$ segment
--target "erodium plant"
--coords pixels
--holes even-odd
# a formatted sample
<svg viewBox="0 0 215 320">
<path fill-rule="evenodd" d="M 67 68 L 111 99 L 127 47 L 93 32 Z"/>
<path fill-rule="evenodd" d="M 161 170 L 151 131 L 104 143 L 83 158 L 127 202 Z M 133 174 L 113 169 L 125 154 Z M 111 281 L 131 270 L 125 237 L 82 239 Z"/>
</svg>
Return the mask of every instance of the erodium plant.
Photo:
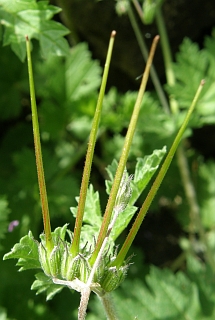
<svg viewBox="0 0 215 320">
<path fill-rule="evenodd" d="M 100 298 L 108 319 L 118 319 L 117 315 L 109 294 L 118 287 L 125 278 L 129 268 L 128 252 L 152 201 L 167 171 L 187 125 L 205 81 L 201 82 L 188 112 L 177 135 L 145 200 L 122 247 L 118 250 L 115 244 L 117 237 L 127 226 L 137 209 L 134 205 L 137 199 L 157 169 L 166 151 L 165 147 L 160 150 L 155 150 L 153 154 L 137 161 L 135 172 L 129 176 L 126 169 L 126 164 L 135 130 L 149 73 L 159 36 L 154 38 L 142 79 L 136 102 L 133 111 L 119 162 L 115 161 L 106 169 L 111 180 L 105 182 L 109 196 L 105 212 L 102 216 L 97 193 L 89 183 L 91 168 L 101 114 L 103 101 L 116 31 L 112 31 L 101 85 L 89 140 L 77 208 L 70 208 L 76 217 L 74 232 L 70 231 L 67 226 L 59 227 L 52 231 L 51 227 L 43 164 L 33 76 L 30 45 L 30 40 L 26 36 L 29 78 L 35 151 L 38 179 L 44 227 L 44 232 L 40 236 L 40 242 L 33 238 L 31 231 L 16 244 L 11 251 L 5 255 L 3 259 L 17 258 L 21 270 L 36 268 L 42 269 L 42 273 L 35 274 L 37 279 L 31 287 L 39 292 L 47 290 L 48 298 L 51 298 L 64 287 L 80 292 L 81 298 L 78 313 L 78 320 L 85 319 L 89 297 L 92 291 Z M 87 221 L 89 226 L 84 225 Z"/>
</svg>

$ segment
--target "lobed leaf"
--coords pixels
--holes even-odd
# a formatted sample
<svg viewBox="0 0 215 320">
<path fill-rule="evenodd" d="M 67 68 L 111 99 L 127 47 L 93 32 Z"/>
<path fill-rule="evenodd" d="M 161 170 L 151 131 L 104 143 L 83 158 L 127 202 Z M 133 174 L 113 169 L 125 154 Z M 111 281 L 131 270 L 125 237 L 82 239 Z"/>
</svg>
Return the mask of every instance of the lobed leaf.
<svg viewBox="0 0 215 320">
<path fill-rule="evenodd" d="M 158 168 L 161 161 L 166 153 L 166 148 L 165 145 L 162 149 L 158 150 L 154 150 L 152 154 L 143 158 L 139 158 L 138 157 L 134 175 L 134 179 L 132 185 L 133 192 L 130 201 L 130 203 L 134 204 L 141 194 L 151 179 Z"/>
<path fill-rule="evenodd" d="M 213 271 L 209 265 L 204 263 L 199 259 L 193 255 L 189 254 L 187 257 L 187 271 L 190 278 L 190 279 L 198 285 L 199 295 L 201 306 L 203 312 L 209 319 L 213 319 L 214 314 L 215 312 L 214 308 L 215 300 L 215 283 Z"/>
<path fill-rule="evenodd" d="M 92 61 L 90 53 L 88 50 L 86 43 L 82 43 L 72 48 L 71 54 L 67 57 L 66 64 L 66 87 L 67 97 L 69 101 L 73 100 L 77 100 L 87 95 L 91 92 L 95 90 L 99 87 L 101 80 L 101 70 L 97 61 Z"/>
<path fill-rule="evenodd" d="M 12 0 L 10 1 L 0 0 L 0 14 L 1 22 L 4 27 L 3 38 L 3 45 L 11 45 L 12 50 L 17 54 L 20 60 L 24 61 L 26 54 L 26 49 L 25 38 L 27 34 L 29 38 L 32 38 L 38 39 L 40 43 L 42 55 L 46 57 L 51 54 L 60 55 L 67 55 L 69 52 L 69 47 L 67 42 L 63 37 L 70 31 L 60 23 L 50 20 L 55 14 L 61 11 L 61 9 L 51 5 L 49 5 L 47 1 L 41 1 L 37 2 L 36 0 L 26 1 L 20 1 Z"/>
<path fill-rule="evenodd" d="M 157 169 L 166 152 L 166 147 L 162 147 L 164 148 L 160 150 L 154 150 L 152 155 L 137 159 L 137 163 L 135 169 L 134 178 L 131 182 L 131 187 L 132 191 L 130 200 L 127 207 L 116 221 L 110 236 L 114 241 L 128 225 L 137 210 L 137 209 L 134 205 L 137 200 L 147 185 L 150 180 Z M 105 180 L 106 186 L 106 191 L 109 195 L 112 185 L 113 181 L 118 164 L 116 160 L 112 160 L 114 161 L 106 169 L 108 173 L 110 180 Z"/>
<path fill-rule="evenodd" d="M 163 149 L 158 150 L 154 150 L 152 154 L 143 158 L 139 158 L 137 159 L 137 163 L 135 169 L 134 178 L 131 183 L 132 183 L 132 194 L 129 203 L 131 205 L 133 205 L 136 201 L 145 188 L 155 172 L 158 168 L 159 165 L 163 158 L 166 153 L 166 147 L 161 148 Z M 106 169 L 110 179 L 105 181 L 106 187 L 106 191 L 109 195 L 112 185 L 113 181 L 118 164 L 116 160 L 113 160 L 111 164 Z"/>
<path fill-rule="evenodd" d="M 214 209 L 215 205 L 215 178 L 214 180 L 215 174 L 215 166 L 214 162 L 210 161 L 204 163 L 200 163 L 198 173 L 198 178 L 197 191 L 198 199 L 201 210 L 201 221 L 205 228 L 213 228 L 215 225 Z"/>
<path fill-rule="evenodd" d="M 82 228 L 81 237 L 81 243 L 83 247 L 87 242 L 89 246 L 94 244 L 95 239 L 97 236 L 99 232 L 102 221 L 102 215 L 100 205 L 99 194 L 97 191 L 95 192 L 93 187 L 90 183 L 90 185 L 88 189 L 86 201 L 84 214 L 83 221 L 85 223 Z M 77 209 L 77 207 L 71 207 L 70 209 L 74 217 L 76 217 Z M 80 197 L 76 197 L 76 201 L 78 202 Z"/>
<path fill-rule="evenodd" d="M 101 211 L 99 198 L 99 194 L 96 190 L 96 192 L 94 192 L 93 184 L 92 186 L 91 183 L 88 189 L 84 215 L 83 221 L 88 224 L 96 226 L 100 226 L 101 222 Z M 76 217 L 77 209 L 77 207 L 71 207 L 70 209 L 73 214 L 74 217 Z M 76 197 L 76 201 L 78 202 L 79 201 L 79 197 Z"/>
<path fill-rule="evenodd" d="M 191 124 L 198 127 L 208 123 L 215 123 L 215 118 L 214 114 L 215 110 L 214 104 L 215 96 L 215 87 L 214 83 L 215 79 L 215 75 L 213 71 L 215 67 L 214 57 L 215 51 L 215 36 L 206 39 L 204 48 L 200 50 L 196 43 L 192 43 L 189 39 L 185 38 L 180 47 L 180 52 L 177 54 L 176 61 L 174 68 L 176 79 L 176 84 L 172 87 L 167 88 L 168 92 L 173 95 L 178 100 L 180 107 L 188 108 L 191 103 L 197 87 L 202 79 L 206 80 L 201 96 L 197 104 L 193 119 L 191 120 Z"/>
<path fill-rule="evenodd" d="M 32 235 L 31 231 L 29 231 L 28 235 L 25 236 L 20 239 L 20 242 L 14 245 L 10 252 L 4 255 L 3 260 L 11 259 L 14 258 L 18 259 L 17 266 L 21 266 L 20 267 L 19 271 L 23 271 L 28 269 L 41 268 L 39 260 L 38 250 L 38 246 Z"/>
<path fill-rule="evenodd" d="M 126 280 L 117 291 L 113 292 L 113 297 L 117 308 L 117 312 L 120 319 L 128 320 L 133 319 L 142 320 L 140 319 L 155 320 L 194 320 L 200 320 L 204 319 L 204 315 L 201 312 L 198 291 L 196 284 L 191 282 L 185 274 L 181 272 L 174 274 L 169 269 L 159 269 L 151 265 L 149 274 L 146 277 L 146 283 L 143 283 L 140 279 Z M 95 300 L 94 302 L 93 309 L 97 311 L 96 316 L 91 316 L 91 320 L 98 319 L 104 319 L 102 316 L 101 310 Z"/>
</svg>

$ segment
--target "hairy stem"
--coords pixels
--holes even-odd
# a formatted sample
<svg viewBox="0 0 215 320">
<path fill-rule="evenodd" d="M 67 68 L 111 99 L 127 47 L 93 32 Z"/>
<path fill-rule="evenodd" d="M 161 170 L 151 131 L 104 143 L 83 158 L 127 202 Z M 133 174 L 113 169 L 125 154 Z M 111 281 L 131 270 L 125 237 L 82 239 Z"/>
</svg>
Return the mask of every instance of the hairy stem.
<svg viewBox="0 0 215 320">
<path fill-rule="evenodd" d="M 88 304 L 91 291 L 90 287 L 86 286 L 81 292 L 81 296 L 80 305 L 78 311 L 78 320 L 84 320 L 86 316 L 86 312 Z"/>
<path fill-rule="evenodd" d="M 118 319 L 115 308 L 113 304 L 112 297 L 111 299 L 110 293 L 105 293 L 104 295 L 100 296 L 99 297 L 101 301 L 103 306 L 108 320 L 118 320 Z"/>
<path fill-rule="evenodd" d="M 30 42 L 28 37 L 26 36 L 27 59 L 28 63 L 29 82 L 30 90 L 31 103 L 32 117 L 33 131 L 35 151 L 36 163 L 39 187 L 41 203 L 43 219 L 44 229 L 46 240 L 46 249 L 50 252 L 54 246 L 51 233 L 51 227 L 50 220 L 48 203 L 46 187 L 45 180 L 41 148 L 40 135 L 39 127 L 37 110 L 35 94 L 33 74 L 32 64 L 31 57 Z"/>
</svg>

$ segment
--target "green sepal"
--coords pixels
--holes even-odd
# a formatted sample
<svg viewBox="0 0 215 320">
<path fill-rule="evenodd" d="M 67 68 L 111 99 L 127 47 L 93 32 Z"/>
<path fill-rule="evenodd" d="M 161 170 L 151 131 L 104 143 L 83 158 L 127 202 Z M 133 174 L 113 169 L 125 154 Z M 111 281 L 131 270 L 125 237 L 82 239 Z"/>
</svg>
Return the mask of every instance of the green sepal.
<svg viewBox="0 0 215 320">
<path fill-rule="evenodd" d="M 38 247 L 39 257 L 40 264 L 42 269 L 47 276 L 51 276 L 50 264 L 49 263 L 50 260 L 49 259 L 48 253 L 46 249 L 43 245 L 42 243 L 39 243 Z"/>
<path fill-rule="evenodd" d="M 102 278 L 99 283 L 102 289 L 106 292 L 110 292 L 116 289 L 122 282 L 125 278 L 127 274 L 127 272 L 129 265 L 125 265 L 118 268 L 116 267 L 110 267 L 106 269 L 104 273 Z"/>
<path fill-rule="evenodd" d="M 61 267 L 61 261 L 62 251 L 61 249 L 62 243 L 60 243 L 56 246 L 55 246 L 50 255 L 50 264 L 51 274 L 53 277 L 57 277 L 60 273 Z"/>
<path fill-rule="evenodd" d="M 71 254 L 67 251 L 68 252 L 64 252 L 64 254 L 61 265 L 61 274 L 62 278 L 68 281 L 71 281 L 75 279 L 75 278 L 79 278 L 80 270 L 80 259 L 79 255 L 73 258 Z"/>
<path fill-rule="evenodd" d="M 48 252 L 48 251 L 46 247 L 46 241 L 44 233 L 40 235 L 41 243 L 39 243 L 38 248 L 39 254 L 39 258 L 41 265 L 42 268 L 44 272 L 47 276 L 58 277 L 56 276 L 60 275 L 61 271 L 62 258 L 64 254 L 65 248 L 68 244 L 64 241 L 67 229 L 67 225 L 66 223 L 63 227 L 59 227 L 55 229 L 52 233 L 52 238 L 54 243 L 54 247 L 51 252 Z"/>
<path fill-rule="evenodd" d="M 102 295 L 107 292 L 110 292 L 116 289 L 126 277 L 129 266 L 128 260 L 130 260 L 130 258 L 128 259 L 119 267 L 114 266 L 114 260 L 116 259 L 117 253 L 117 248 L 116 246 L 114 251 L 113 253 L 113 248 L 109 253 L 109 250 L 105 252 L 96 270 L 94 277 L 93 282 L 99 285 L 94 287 L 96 288 L 92 288 L 92 292 L 93 291 L 99 295 Z"/>
<path fill-rule="evenodd" d="M 85 283 L 86 283 L 89 277 L 91 268 L 89 264 L 87 259 L 82 255 L 80 255 L 80 273 L 79 280 Z"/>
<path fill-rule="evenodd" d="M 61 264 L 61 275 L 63 279 L 67 279 L 68 275 L 67 274 L 69 266 L 69 262 L 72 258 L 72 257 L 69 253 L 69 249 L 67 244 L 65 244 L 64 251 L 62 255 Z M 69 280 L 71 280 L 70 278 Z"/>
</svg>

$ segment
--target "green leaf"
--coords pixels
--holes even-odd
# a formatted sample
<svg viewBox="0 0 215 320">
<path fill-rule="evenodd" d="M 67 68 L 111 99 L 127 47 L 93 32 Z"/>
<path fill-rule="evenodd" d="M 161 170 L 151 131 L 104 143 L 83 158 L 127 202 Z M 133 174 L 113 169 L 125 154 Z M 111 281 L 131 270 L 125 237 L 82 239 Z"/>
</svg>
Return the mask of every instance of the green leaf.
<svg viewBox="0 0 215 320">
<path fill-rule="evenodd" d="M 190 279 L 198 285 L 199 293 L 200 300 L 202 309 L 205 316 L 210 317 L 209 319 L 213 319 L 213 318 L 215 311 L 214 305 L 215 303 L 215 282 L 214 275 L 213 271 L 210 266 L 204 263 L 198 258 L 194 256 L 189 254 L 187 257 L 187 271 L 190 278 Z"/>
<path fill-rule="evenodd" d="M 81 43 L 73 48 L 70 55 L 67 57 L 66 64 L 66 87 L 67 97 L 69 101 L 77 100 L 87 95 L 91 92 L 95 90 L 99 87 L 101 80 L 101 69 L 99 66 L 98 62 L 91 59 L 91 55 L 87 47 L 86 43 Z"/>
<path fill-rule="evenodd" d="M 46 292 L 47 297 L 46 298 L 47 301 L 52 299 L 53 298 L 55 294 L 59 293 L 64 287 L 64 286 L 54 284 L 51 279 L 51 278 L 47 276 L 43 273 L 37 273 L 35 276 L 37 280 L 34 281 L 31 287 L 31 290 L 35 290 L 37 291 L 36 294 L 40 294 L 41 293 Z"/>
<path fill-rule="evenodd" d="M 152 266 L 150 273 L 146 278 L 146 282 L 150 289 L 152 293 L 148 292 L 145 290 L 141 291 L 145 297 L 145 299 L 140 293 L 139 302 L 141 297 L 144 301 L 144 305 L 148 312 L 156 318 L 164 319 L 170 317 L 180 320 L 181 319 L 197 319 L 199 312 L 199 305 L 198 294 L 196 286 L 190 282 L 188 278 L 182 272 L 178 272 L 175 276 L 171 271 L 167 269 L 161 270 Z"/>
<path fill-rule="evenodd" d="M 110 235 L 110 240 L 111 238 L 114 242 L 116 240 L 123 231 L 128 225 L 137 210 L 137 207 L 132 206 L 128 204 L 128 205 L 124 211 L 120 214 L 115 223 Z"/>
<path fill-rule="evenodd" d="M 158 150 L 154 150 L 152 154 L 143 158 L 138 158 L 135 170 L 134 179 L 132 185 L 132 190 L 133 188 L 132 195 L 130 201 L 130 203 L 134 204 L 141 194 L 151 179 L 158 168 L 161 161 L 166 153 L 166 149 L 165 145 L 162 149 Z"/>
<path fill-rule="evenodd" d="M 137 210 L 137 208 L 133 206 L 147 185 L 150 180 L 157 169 L 166 152 L 166 147 L 162 147 L 164 148 L 160 150 L 154 150 L 151 156 L 146 156 L 142 159 L 143 158 L 137 158 L 137 163 L 135 169 L 134 178 L 131 182 L 131 187 L 132 191 L 130 199 L 128 205 L 125 210 L 121 213 L 117 219 L 112 231 L 110 237 L 114 241 L 128 225 Z M 112 164 L 107 167 L 107 171 L 110 179 L 105 181 L 106 185 L 106 191 L 109 195 L 111 189 L 116 171 L 118 164 L 116 160 L 113 160 Z"/>
<path fill-rule="evenodd" d="M 83 221 L 86 224 L 82 226 L 81 237 L 81 244 L 84 246 L 88 241 L 88 245 L 94 245 L 95 238 L 96 238 L 99 232 L 102 221 L 102 215 L 100 205 L 99 197 L 99 193 L 94 191 L 94 189 L 92 185 L 90 185 L 88 189 L 86 201 L 85 206 Z M 77 211 L 77 207 L 71 207 L 70 209 L 74 217 L 76 217 Z M 76 201 L 78 202 L 80 197 L 76 197 Z"/>
<path fill-rule="evenodd" d="M 28 269 L 41 268 L 39 260 L 38 250 L 38 246 L 32 235 L 31 231 L 29 231 L 28 235 L 25 236 L 21 238 L 19 243 L 15 244 L 11 251 L 8 253 L 4 255 L 3 260 L 11 259 L 14 258 L 18 259 L 17 266 L 21 266 L 20 267 L 19 271 L 23 271 Z"/>
<path fill-rule="evenodd" d="M 6 199 L 4 197 L 0 197 L 0 240 L 4 238 L 8 228 L 8 216 L 10 212 L 8 208 L 8 203 Z M 1 251 L 2 247 L 0 244 L 0 249 Z"/>
<path fill-rule="evenodd" d="M 152 154 L 143 158 L 139 158 L 137 159 L 137 163 L 135 169 L 134 178 L 132 182 L 132 194 L 129 203 L 131 205 L 133 205 L 141 194 L 156 171 L 165 154 L 166 154 L 166 147 L 161 148 L 163 149 L 158 150 L 154 150 Z M 106 186 L 106 191 L 109 195 L 111 189 L 118 164 L 116 160 L 112 160 L 114 161 L 108 166 L 106 170 L 107 170 L 110 180 L 105 180 Z"/>
<path fill-rule="evenodd" d="M 98 191 L 94 192 L 93 184 L 92 186 L 91 183 L 88 189 L 85 207 L 84 217 L 83 218 L 83 222 L 92 225 L 100 226 L 101 222 L 101 211 L 99 197 L 99 193 L 97 192 Z M 74 217 L 76 217 L 77 209 L 77 207 L 71 207 L 70 209 L 73 214 Z M 76 197 L 76 201 L 78 202 L 79 201 L 79 197 Z"/>
<path fill-rule="evenodd" d="M 184 273 L 180 272 L 173 274 L 170 270 L 166 269 L 161 270 L 155 267 L 151 267 L 150 272 L 146 277 L 146 284 L 139 279 L 125 280 L 119 289 L 113 292 L 113 300 L 116 306 L 119 319 L 129 320 L 132 319 L 143 320 L 141 319 L 154 320 L 200 320 L 204 319 L 200 309 L 200 305 L 197 287 L 194 283 L 192 283 Z M 91 306 L 92 310 L 97 310 L 97 314 L 93 317 L 89 318 L 92 320 L 97 319 L 105 319 L 102 314 L 102 310 L 98 305 L 96 300 Z"/>
<path fill-rule="evenodd" d="M 215 178 L 214 180 L 215 174 L 215 166 L 214 162 L 210 161 L 206 163 L 202 163 L 199 165 L 198 176 L 197 193 L 201 210 L 201 219 L 203 224 L 205 228 L 212 228 L 215 224 L 214 210 L 215 206 Z"/>
<path fill-rule="evenodd" d="M 172 87 L 168 87 L 168 92 L 172 94 L 178 101 L 180 106 L 184 108 L 188 108 L 199 85 L 202 79 L 206 80 L 201 96 L 197 104 L 193 118 L 191 121 L 192 126 L 201 126 L 208 123 L 215 123 L 215 118 L 214 114 L 215 110 L 214 104 L 215 96 L 215 87 L 214 83 L 215 79 L 215 75 L 213 71 L 215 67 L 214 57 L 215 51 L 215 37 L 206 38 L 204 49 L 200 50 L 197 44 L 193 43 L 188 39 L 186 37 L 180 47 L 180 51 L 177 55 L 176 60 L 178 61 L 174 64 L 174 68 L 176 79 L 176 84 Z"/>
<path fill-rule="evenodd" d="M 67 55 L 69 52 L 69 47 L 67 41 L 62 37 L 69 33 L 69 30 L 59 23 L 54 21 L 49 20 L 57 13 L 61 11 L 61 9 L 51 5 L 49 5 L 47 1 L 42 1 L 38 2 L 34 0 L 28 1 L 20 1 L 12 0 L 10 1 L 0 0 L 0 12 L 1 22 L 4 27 L 3 40 L 3 45 L 11 45 L 12 50 L 17 54 L 22 61 L 26 58 L 25 40 L 25 36 L 28 35 L 30 39 L 34 38 L 39 40 L 41 48 L 42 55 L 46 57 L 51 54 L 58 55 Z"/>
</svg>

